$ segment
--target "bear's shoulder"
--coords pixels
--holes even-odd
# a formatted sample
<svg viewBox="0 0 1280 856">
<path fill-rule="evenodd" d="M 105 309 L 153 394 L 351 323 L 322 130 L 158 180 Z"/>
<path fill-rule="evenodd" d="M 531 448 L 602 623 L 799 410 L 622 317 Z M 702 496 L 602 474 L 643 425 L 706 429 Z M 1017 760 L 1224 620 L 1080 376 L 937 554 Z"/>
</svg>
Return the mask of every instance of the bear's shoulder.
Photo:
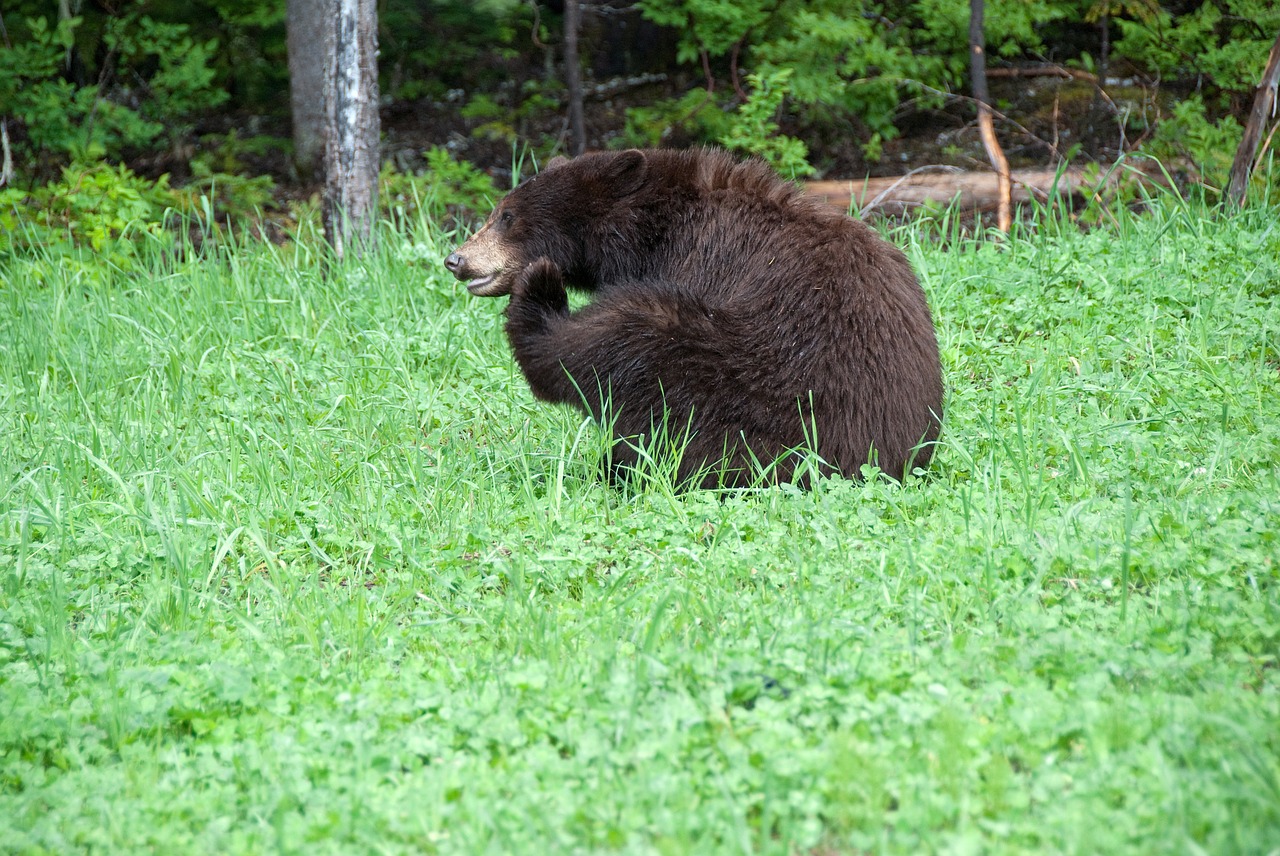
<svg viewBox="0 0 1280 856">
<path fill-rule="evenodd" d="M 862 232 L 871 233 L 861 221 L 807 193 L 802 185 L 782 178 L 765 162 L 757 158 L 742 160 L 720 149 L 705 148 L 667 152 L 676 159 L 668 165 L 667 174 L 678 184 L 685 184 L 692 196 L 721 209 L 746 212 L 759 211 L 761 205 L 780 211 L 785 221 L 799 228 L 822 230 L 865 237 Z"/>
<path fill-rule="evenodd" d="M 764 162 L 758 159 L 740 160 L 720 149 L 704 148 L 688 150 L 678 153 L 685 179 L 691 183 L 701 195 L 723 194 L 740 195 L 784 205 L 803 201 L 802 189 L 798 185 L 784 180 Z"/>
</svg>

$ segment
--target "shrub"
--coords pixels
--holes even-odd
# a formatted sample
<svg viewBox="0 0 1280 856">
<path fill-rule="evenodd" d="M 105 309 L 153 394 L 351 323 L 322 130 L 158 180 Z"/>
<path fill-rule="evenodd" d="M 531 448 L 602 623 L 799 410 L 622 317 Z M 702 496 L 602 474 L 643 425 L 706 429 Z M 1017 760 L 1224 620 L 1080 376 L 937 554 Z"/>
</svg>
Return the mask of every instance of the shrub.
<svg viewBox="0 0 1280 856">
<path fill-rule="evenodd" d="M 792 74 L 790 69 L 774 71 L 767 75 L 757 74 L 747 75 L 752 92 L 736 112 L 727 131 L 718 137 L 718 141 L 728 149 L 761 157 L 768 162 L 784 176 L 795 179 L 812 174 L 815 169 L 807 162 L 808 148 L 801 140 L 781 134 L 775 117 L 788 90 L 788 82 Z"/>
<path fill-rule="evenodd" d="M 1251 93 L 1255 88 L 1280 24 L 1280 7 L 1269 0 L 1218 0 L 1177 16 L 1162 8 L 1137 20 L 1118 19 L 1120 34 L 1113 47 L 1116 55 L 1125 57 L 1160 80 L 1185 82 L 1199 90 L 1208 89 L 1215 108 L 1227 107 L 1230 96 Z"/>
<path fill-rule="evenodd" d="M 435 146 L 423 153 L 427 163 L 426 171 L 416 175 L 384 169 L 380 177 L 380 201 L 385 213 L 401 223 L 422 219 L 433 222 L 449 219 L 466 220 L 485 215 L 500 195 L 491 177 L 467 162 L 455 160 L 445 147 Z"/>
<path fill-rule="evenodd" d="M 895 114 L 905 97 L 915 98 L 922 104 L 937 103 L 946 89 L 967 86 L 967 6 L 933 0 L 912 3 L 850 4 L 833 0 L 746 0 L 642 0 L 640 7 L 651 21 L 681 29 L 678 59 L 710 69 L 713 60 L 728 58 L 732 77 L 739 67 L 751 69 L 762 80 L 781 81 L 776 75 L 785 72 L 787 96 L 802 123 L 821 125 L 856 117 L 868 131 L 863 150 L 871 160 L 879 157 L 880 143 L 897 135 Z M 1022 55 L 1042 47 L 1039 27 L 1068 15 L 1064 4 L 1038 3 L 992 4 L 987 13 L 992 52 L 1002 55 Z"/>
<path fill-rule="evenodd" d="M 12 45 L 0 45 L 0 115 L 14 118 L 13 151 L 18 170 L 37 182 L 52 179 L 62 166 L 102 158 L 120 161 L 128 152 L 150 146 L 165 135 L 171 143 L 190 130 L 197 116 L 227 101 L 228 93 L 212 85 L 213 73 L 208 64 L 217 44 L 213 41 L 197 42 L 188 37 L 185 25 L 162 24 L 135 12 L 108 21 L 102 36 L 103 69 L 94 83 L 75 85 L 63 72 L 83 19 L 67 17 L 52 28 L 45 17 L 28 18 L 11 36 Z"/>
<path fill-rule="evenodd" d="M 136 175 L 125 166 L 75 163 L 63 168 L 59 179 L 27 191 L 17 188 L 0 188 L 0 265 L 20 259 L 39 269 L 70 265 L 98 276 L 104 268 L 131 269 L 138 264 L 145 244 L 173 247 L 178 233 L 167 227 L 179 219 L 177 212 L 188 207 L 187 196 L 169 187 L 167 175 L 154 182 Z"/>
</svg>

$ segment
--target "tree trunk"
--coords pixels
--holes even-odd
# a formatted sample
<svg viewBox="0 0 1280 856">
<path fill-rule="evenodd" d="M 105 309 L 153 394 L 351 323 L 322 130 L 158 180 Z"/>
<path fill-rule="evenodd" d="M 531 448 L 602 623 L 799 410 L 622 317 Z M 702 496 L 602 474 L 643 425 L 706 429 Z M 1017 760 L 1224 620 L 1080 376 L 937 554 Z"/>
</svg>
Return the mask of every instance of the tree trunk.
<svg viewBox="0 0 1280 856">
<path fill-rule="evenodd" d="M 12 181 L 14 176 L 10 144 L 7 127 L 7 117 L 0 116 L 0 188 L 8 186 Z"/>
<path fill-rule="evenodd" d="M 969 32 L 972 91 L 978 106 L 979 130 L 987 155 L 998 177 L 998 188 L 997 227 L 1006 234 L 1011 226 L 1011 200 L 1012 186 L 1008 162 L 996 137 L 986 78 L 984 20 L 984 0 L 970 0 L 970 10 L 971 14 Z"/>
<path fill-rule="evenodd" d="M 579 34 L 581 26 L 581 4 L 584 0 L 566 0 L 564 8 L 564 67 L 565 81 L 568 92 L 569 147 L 571 156 L 581 155 L 585 149 L 585 134 L 583 110 L 583 92 L 579 51 Z"/>
<path fill-rule="evenodd" d="M 1110 54 L 1110 38 L 1109 15 L 1104 7 L 1098 22 L 1100 37 L 1100 46 L 1097 67 L 1097 85 L 1092 94 L 1087 114 L 1086 135 L 1101 142 L 1103 137 L 1103 128 L 1110 124 L 1110 118 L 1105 95 L 1106 83 L 1109 74 Z M 1124 151 L 1121 145 L 1120 151 Z"/>
<path fill-rule="evenodd" d="M 14 178 L 9 136 L 7 126 L 7 116 L 0 116 L 0 188 L 8 186 Z M 2 14 L 0 14 L 0 40 L 5 48 L 11 48 Z"/>
<path fill-rule="evenodd" d="M 1107 84 L 1107 78 L 1109 74 L 1110 52 L 1111 44 L 1109 26 L 1109 14 L 1104 10 L 1099 20 L 1100 32 L 1100 53 L 1098 67 L 1099 86 L 1105 90 Z"/>
<path fill-rule="evenodd" d="M 327 13 L 331 11 L 323 0 L 287 0 L 286 27 L 294 156 L 293 160 L 299 176 L 306 183 L 320 177 L 323 164 L 326 121 L 325 104 L 325 42 Z"/>
<path fill-rule="evenodd" d="M 1228 201 L 1235 206 L 1243 206 L 1251 173 L 1264 125 L 1268 116 L 1275 117 L 1280 83 L 1280 36 L 1277 36 L 1257 90 L 1251 111 L 1245 127 L 1243 138 L 1238 148 L 1231 168 L 1227 194 Z"/>
<path fill-rule="evenodd" d="M 327 123 L 325 147 L 325 185 L 323 219 L 326 235 L 338 258 L 342 258 L 349 247 L 357 253 L 371 245 L 377 212 L 380 125 L 376 60 L 376 0 L 329 0 L 331 14 L 327 27 L 326 48 L 325 104 Z"/>
</svg>

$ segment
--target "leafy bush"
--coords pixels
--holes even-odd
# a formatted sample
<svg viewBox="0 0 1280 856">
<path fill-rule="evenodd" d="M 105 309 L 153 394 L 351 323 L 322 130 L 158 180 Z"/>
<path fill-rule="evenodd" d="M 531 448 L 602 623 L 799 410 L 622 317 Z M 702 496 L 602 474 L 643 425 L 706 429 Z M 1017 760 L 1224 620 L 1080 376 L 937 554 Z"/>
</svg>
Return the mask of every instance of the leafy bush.
<svg viewBox="0 0 1280 856">
<path fill-rule="evenodd" d="M 850 4 L 836 0 L 749 0 L 743 3 L 720 0 L 642 0 L 640 6 L 649 20 L 681 29 L 678 59 L 710 68 L 711 61 L 729 59 L 731 76 L 739 67 L 748 68 L 765 80 L 787 72 L 787 95 L 804 123 L 820 124 L 857 116 L 868 132 L 864 147 L 869 158 L 878 158 L 880 143 L 897 135 L 895 113 L 905 97 L 914 97 L 924 104 L 938 102 L 944 89 L 967 86 L 967 6 L 933 0 L 880 4 Z M 1045 2 L 991 5 L 987 16 L 993 52 L 1007 56 L 1022 55 L 1042 48 L 1040 27 L 1067 15 L 1064 5 Z"/>
<path fill-rule="evenodd" d="M 1251 93 L 1256 86 L 1276 33 L 1280 28 L 1280 7 L 1271 0 L 1218 0 L 1207 2 L 1188 13 L 1175 16 L 1166 8 L 1157 8 L 1154 14 L 1134 20 L 1119 19 L 1117 23 L 1121 34 L 1114 44 L 1115 53 L 1130 60 L 1161 80 L 1189 82 L 1199 91 L 1207 86 L 1214 95 L 1215 107 L 1227 107 L 1226 97 L 1233 93 Z"/>
<path fill-rule="evenodd" d="M 711 93 L 696 87 L 677 98 L 661 99 L 650 104 L 627 108 L 624 130 L 610 144 L 615 148 L 642 147 L 670 145 L 674 142 L 684 142 L 686 138 L 694 142 L 713 142 L 730 130 L 732 105 L 724 105 Z"/>
<path fill-rule="evenodd" d="M 771 72 L 767 75 L 752 74 L 747 77 L 753 92 L 733 116 L 732 122 L 727 132 L 720 136 L 719 142 L 730 150 L 758 156 L 767 161 L 784 176 L 797 178 L 812 174 L 814 170 L 807 160 L 808 148 L 801 140 L 781 134 L 775 117 L 787 92 L 787 85 L 792 73 L 790 69 Z"/>
<path fill-rule="evenodd" d="M 878 159 L 882 142 L 897 136 L 896 118 L 906 97 L 914 98 L 917 107 L 940 103 L 947 92 L 968 91 L 968 5 L 935 0 L 848 4 L 837 0 L 641 0 L 640 7 L 650 20 L 679 30 L 678 60 L 701 68 L 710 85 L 728 74 L 741 102 L 741 82 L 750 71 L 765 79 L 779 72 L 788 72 L 786 98 L 801 128 L 818 130 L 856 121 L 865 158 Z M 1229 105 L 1239 109 L 1255 82 L 1280 21 L 1280 8 L 1267 0 L 1223 0 L 1179 13 L 1152 3 L 1097 4 L 1084 0 L 1032 0 L 1028 2 L 989 2 L 985 13 L 988 55 L 1011 60 L 1053 57 L 1058 61 L 1092 64 L 1086 47 L 1094 36 L 1079 31 L 1105 11 L 1116 24 L 1111 63 L 1124 62 L 1155 80 L 1192 81 L 1205 87 L 1205 103 L 1211 116 L 1220 116 Z M 632 110 L 627 133 L 635 139 L 665 129 L 685 101 Z M 682 129 L 698 138 L 712 140 L 721 136 L 694 114 Z M 1056 43 L 1049 33 L 1070 32 L 1069 41 Z M 1189 112 L 1173 118 L 1185 127 Z"/>
<path fill-rule="evenodd" d="M 1173 104 L 1169 115 L 1159 121 L 1149 142 L 1143 146 L 1142 152 L 1187 175 L 1194 183 L 1203 187 L 1211 194 L 1219 194 L 1226 188 L 1235 153 L 1243 134 L 1242 126 L 1229 114 L 1214 121 L 1201 96 L 1197 95 Z M 1280 172 L 1264 158 L 1263 162 L 1251 175 L 1251 186 L 1261 200 L 1273 205 L 1280 200 Z"/>
<path fill-rule="evenodd" d="M 219 172 L 199 160 L 193 161 L 195 180 L 182 189 L 171 187 L 167 174 L 155 180 L 137 175 L 125 165 L 76 161 L 61 170 L 60 179 L 26 190 L 19 188 L 0 188 L 0 257 L 75 255 L 87 250 L 122 266 L 130 266 L 143 245 L 174 247 L 198 211 L 199 221 L 212 230 L 218 222 L 247 220 L 259 216 L 264 208 L 274 207 L 273 182 L 269 176 L 250 177 Z"/>
<path fill-rule="evenodd" d="M 186 188 L 207 195 L 222 217 L 232 220 L 257 216 L 264 210 L 277 207 L 276 184 L 272 177 L 253 165 L 274 158 L 277 163 L 285 162 L 287 152 L 291 151 L 291 141 L 263 135 L 243 137 L 233 129 L 225 134 L 208 134 L 200 137 L 198 151 L 190 160 L 191 179 Z"/>
<path fill-rule="evenodd" d="M 69 17 L 51 28 L 44 17 L 26 20 L 27 39 L 23 41 L 16 36 L 13 47 L 0 45 L 0 114 L 16 120 L 13 149 L 19 170 L 33 171 L 37 178 L 47 178 L 57 167 L 70 161 L 148 144 L 160 134 L 163 126 L 116 102 L 100 98 L 100 89 L 96 84 L 78 88 L 60 76 L 60 66 L 74 43 L 74 34 L 82 19 Z"/>
<path fill-rule="evenodd" d="M 212 85 L 213 75 L 208 63 L 216 48 L 216 41 L 196 42 L 189 37 L 185 25 L 162 24 L 135 12 L 108 21 L 101 41 L 106 55 L 97 82 L 78 86 L 62 75 L 83 19 L 67 17 L 51 29 L 45 17 L 26 18 L 22 31 L 14 31 L 11 46 L 0 45 L 0 114 L 16 119 L 13 149 L 18 168 L 38 180 L 50 179 L 61 165 L 103 157 L 120 161 L 128 151 L 150 146 L 166 133 L 171 142 L 191 129 L 195 117 L 226 102 L 229 93 Z"/>
<path fill-rule="evenodd" d="M 380 178 L 380 202 L 386 214 L 401 223 L 423 220 L 433 224 L 447 219 L 466 220 L 485 215 L 500 195 L 491 177 L 467 162 L 455 160 L 446 148 L 437 146 L 423 152 L 428 168 L 417 176 L 384 168 Z"/>
<path fill-rule="evenodd" d="M 523 0 L 433 0 L 429 3 L 392 0 L 379 4 L 379 51 L 386 91 L 394 97 L 409 99 L 427 97 L 442 99 L 448 90 L 497 87 L 511 80 L 510 65 L 520 57 L 517 47 L 526 45 L 533 22 L 534 5 Z"/>
<path fill-rule="evenodd" d="M 1145 152 L 1167 163 L 1185 163 L 1193 170 L 1197 181 L 1219 189 L 1225 187 L 1232 162 L 1243 132 L 1238 122 L 1229 115 L 1215 123 L 1208 118 L 1202 96 L 1196 95 L 1173 105 L 1170 115 L 1159 122 L 1151 140 L 1144 148 Z"/>
<path fill-rule="evenodd" d="M 232 221 L 258 216 L 262 211 L 278 206 L 275 197 L 276 184 L 270 175 L 246 175 L 239 172 L 215 172 L 206 160 L 197 158 L 191 162 L 193 180 L 187 188 L 206 196 L 221 214 Z"/>
<path fill-rule="evenodd" d="M 784 176 L 797 178 L 812 174 L 814 170 L 807 160 L 808 150 L 803 141 L 780 133 L 777 116 L 789 91 L 790 70 L 776 70 L 766 74 L 748 74 L 747 82 L 751 90 L 746 99 L 734 109 L 733 105 L 720 103 L 713 94 L 702 89 L 694 89 L 679 98 L 662 100 L 652 105 L 628 108 L 625 131 L 612 142 L 615 148 L 668 145 L 673 136 L 719 145 L 741 154 L 754 155 L 767 161 Z"/>
<path fill-rule="evenodd" d="M 125 166 L 75 163 L 62 169 L 60 179 L 26 191 L 16 188 L 0 189 L 0 260 L 34 262 L 38 268 L 65 266 L 82 269 L 91 279 L 100 275 L 104 267 L 131 269 L 139 263 L 141 250 L 148 244 L 171 247 L 176 234 L 167 228 L 177 218 L 175 212 L 188 206 L 185 195 L 169 187 L 167 175 L 154 182 L 136 175 Z"/>
<path fill-rule="evenodd" d="M 217 40 L 196 41 L 189 37 L 186 25 L 160 23 L 147 16 L 126 16 L 111 20 L 106 37 L 107 48 L 118 55 L 118 61 L 130 69 L 134 77 L 142 70 L 154 68 L 150 75 L 143 79 L 143 91 L 133 97 L 139 97 L 139 113 L 163 124 L 171 140 L 176 139 L 191 129 L 196 117 L 226 102 L 230 93 L 214 86 L 214 72 L 209 63 L 217 48 Z"/>
</svg>

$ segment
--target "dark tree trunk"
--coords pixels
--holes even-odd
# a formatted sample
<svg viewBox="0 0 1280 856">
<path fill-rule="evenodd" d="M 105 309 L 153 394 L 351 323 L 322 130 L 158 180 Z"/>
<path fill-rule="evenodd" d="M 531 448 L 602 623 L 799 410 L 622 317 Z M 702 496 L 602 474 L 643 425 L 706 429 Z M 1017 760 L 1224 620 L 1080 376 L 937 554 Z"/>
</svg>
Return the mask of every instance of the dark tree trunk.
<svg viewBox="0 0 1280 856">
<path fill-rule="evenodd" d="M 1007 233 L 1011 226 L 1012 196 L 1012 186 L 1008 162 L 996 137 L 987 84 L 985 59 L 984 0 L 970 0 L 971 15 L 969 33 L 972 92 L 978 107 L 979 129 L 986 153 L 998 177 L 998 190 L 997 225 L 1000 230 Z"/>
<path fill-rule="evenodd" d="M 306 182 L 319 178 L 323 164 L 326 121 L 325 104 L 325 49 L 326 21 L 331 21 L 329 4 L 323 0 L 287 0 L 287 46 L 290 86 L 290 97 L 295 166 L 301 179 Z"/>
<path fill-rule="evenodd" d="M 325 152 L 325 185 L 323 217 L 326 235 L 338 258 L 343 257 L 349 248 L 358 253 L 371 244 L 377 212 L 377 192 L 380 126 L 376 58 L 376 0 L 328 0 L 331 14 L 327 27 L 325 98 L 327 125 Z"/>
<path fill-rule="evenodd" d="M 1104 11 L 1099 21 L 1100 29 L 1100 54 L 1098 68 L 1099 86 L 1105 89 L 1107 78 L 1109 74 L 1110 43 L 1109 22 L 1109 15 Z"/>
<path fill-rule="evenodd" d="M 1245 126 L 1244 134 L 1232 164 L 1227 192 L 1227 197 L 1230 203 L 1237 206 L 1243 205 L 1254 161 L 1264 126 L 1268 115 L 1274 116 L 1277 108 L 1277 88 L 1280 83 L 1280 36 L 1277 36 L 1257 90 L 1251 111 Z"/>
<path fill-rule="evenodd" d="M 1105 93 L 1106 81 L 1109 75 L 1110 55 L 1110 17 L 1104 7 L 1097 21 L 1100 40 L 1095 82 L 1096 84 L 1087 111 L 1083 136 L 1102 144 L 1113 126 L 1113 113 Z M 1124 152 L 1122 127 L 1118 153 Z"/>
<path fill-rule="evenodd" d="M 581 155 L 585 149 L 585 136 L 582 80 L 579 53 L 579 35 L 581 27 L 581 9 L 580 0 L 566 0 L 564 10 L 564 71 L 568 97 L 569 147 L 571 156 Z"/>
</svg>

